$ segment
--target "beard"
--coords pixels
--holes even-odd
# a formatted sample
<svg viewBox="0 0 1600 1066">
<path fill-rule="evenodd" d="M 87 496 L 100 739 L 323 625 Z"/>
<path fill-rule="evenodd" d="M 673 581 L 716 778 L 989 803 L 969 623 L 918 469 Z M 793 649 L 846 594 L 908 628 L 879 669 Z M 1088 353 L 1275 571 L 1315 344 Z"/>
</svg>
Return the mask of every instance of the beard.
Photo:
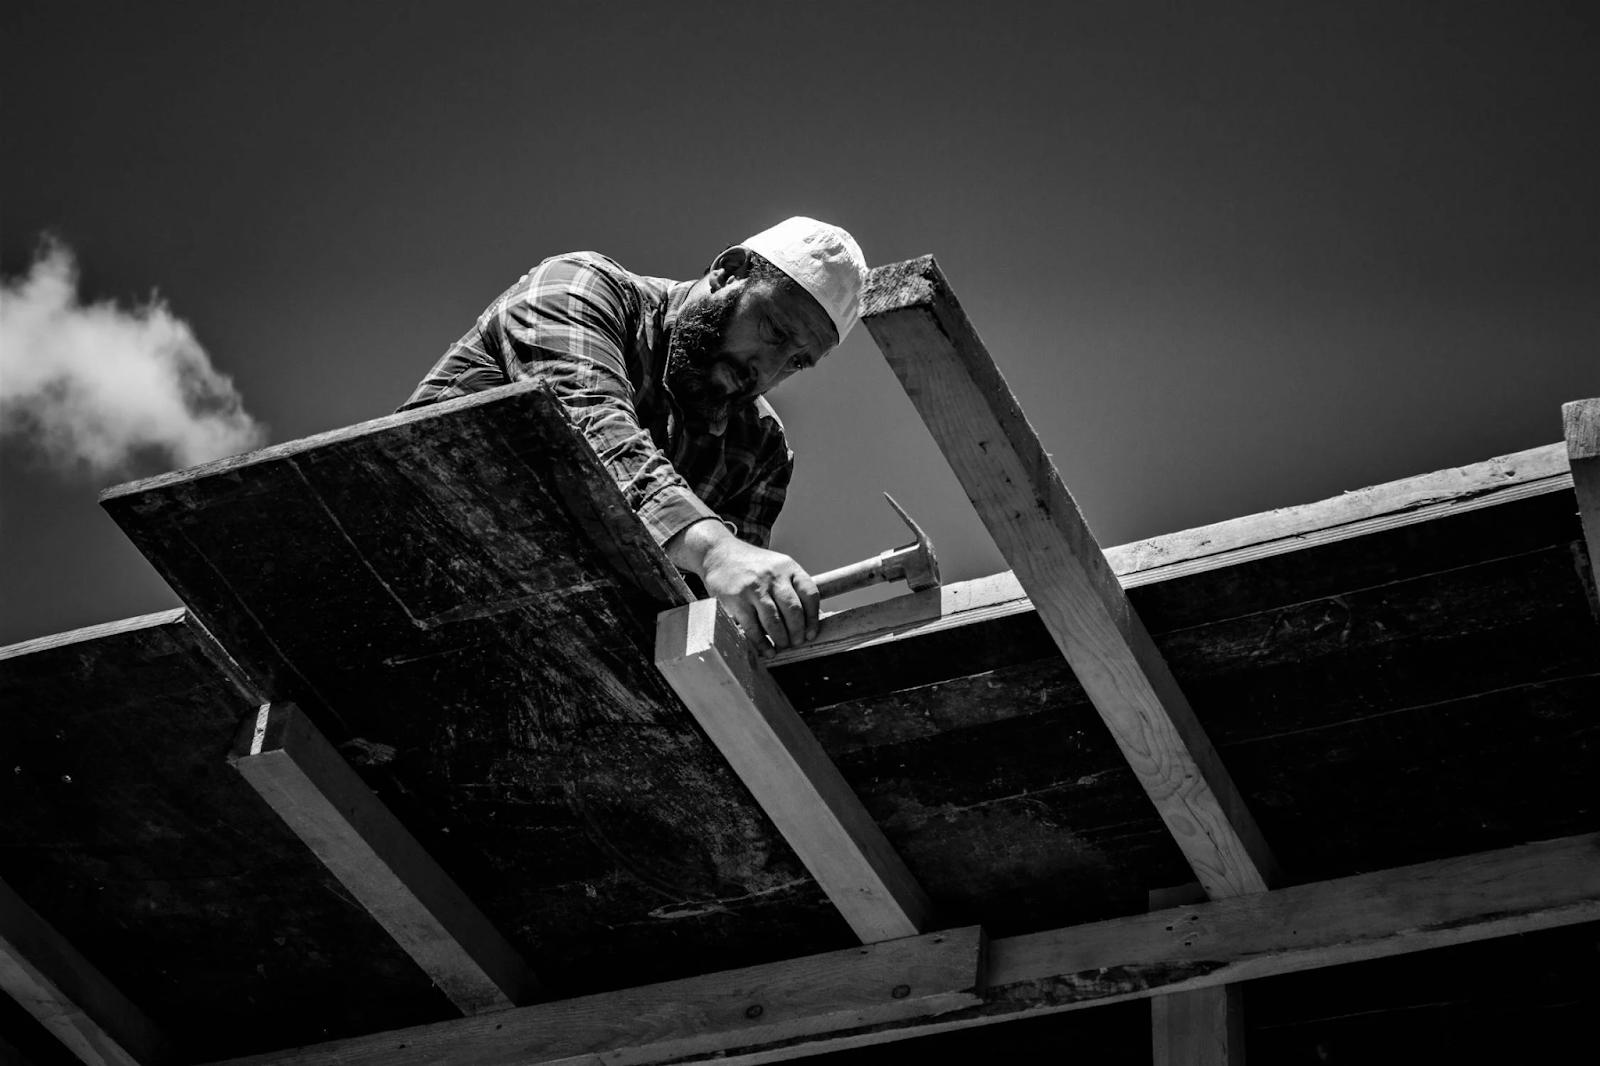
<svg viewBox="0 0 1600 1066">
<path fill-rule="evenodd" d="M 728 393 L 710 372 L 719 362 L 727 365 L 735 381 L 743 379 L 739 369 L 722 355 L 724 331 L 737 308 L 737 293 L 729 293 L 725 298 L 716 293 L 696 307 L 684 309 L 676 320 L 669 343 L 667 363 L 664 378 L 672 396 L 690 420 L 707 424 L 716 422 L 727 416 L 735 404 L 744 397 L 741 393 Z"/>
</svg>

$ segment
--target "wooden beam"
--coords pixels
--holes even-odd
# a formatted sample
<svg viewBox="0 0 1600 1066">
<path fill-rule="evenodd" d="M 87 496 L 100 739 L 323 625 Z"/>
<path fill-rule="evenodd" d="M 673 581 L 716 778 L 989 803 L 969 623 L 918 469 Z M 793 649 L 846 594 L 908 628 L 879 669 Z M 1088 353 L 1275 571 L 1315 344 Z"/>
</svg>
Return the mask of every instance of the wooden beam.
<svg viewBox="0 0 1600 1066">
<path fill-rule="evenodd" d="M 704 600 L 662 613 L 658 618 L 656 665 L 863 943 L 871 943 L 914 935 L 927 925 L 932 909 L 929 900 L 782 691 L 758 661 L 751 645 L 715 600 Z"/>
<path fill-rule="evenodd" d="M 166 1042 L 154 1024 L 60 934 L 9 887 L 0 880 L 0 986 L 83 1062 L 92 1066 L 135 1066 L 157 1062 L 165 1052 Z"/>
<path fill-rule="evenodd" d="M 1572 487 L 1566 444 L 1556 443 L 1480 462 L 1350 491 L 1330 499 L 1259 513 L 1104 549 L 1107 560 L 1124 590 L 1466 513 Z M 1034 607 L 1014 574 L 1010 571 L 824 615 L 817 641 L 777 652 L 768 662 L 771 666 L 817 658 L 893 640 L 1032 611 Z"/>
<path fill-rule="evenodd" d="M 802 1048 L 839 1030 L 912 1023 L 982 1004 L 986 944 L 981 928 L 969 927 L 782 962 L 518 1009 L 489 1017 L 464 1019 L 233 1061 L 239 1066 L 249 1063 L 337 1066 L 511 1066 L 515 1064 L 627 1064 L 695 1060 L 738 1061 L 741 1048 L 787 1044 Z"/>
<path fill-rule="evenodd" d="M 1564 404 L 1562 408 L 1565 444 L 1589 558 L 1591 584 L 1600 595 L 1600 399 L 1587 399 Z"/>
<path fill-rule="evenodd" d="M 1276 863 L 1252 816 L 1163 659 L 1127 599 L 1076 504 L 931 256 L 873 270 L 863 301 L 863 320 L 924 420 L 995 541 L 1209 895 L 1215 898 L 1263 889 L 1274 881 Z"/>
<path fill-rule="evenodd" d="M 776 964 L 340 1041 L 236 1061 L 236 1066 L 542 1066 L 559 1063 L 649 1064 L 713 1057 L 720 1063 L 763 1063 L 971 1027 L 1587 922 L 1600 919 L 1600 833 L 1579 836 L 989 942 L 986 967 L 977 929 L 955 930 Z"/>
<path fill-rule="evenodd" d="M 1243 1024 L 1243 986 L 1237 982 L 1153 996 L 1150 1001 L 1152 1053 L 1153 1066 L 1240 1066 L 1245 1060 L 1245 1038 Z M 1151 912 L 1204 903 L 1206 898 L 1203 888 L 1197 882 L 1173 888 L 1153 890 L 1149 893 Z"/>
<path fill-rule="evenodd" d="M 399 943 L 458 1008 L 468 1015 L 501 1010 L 529 1001 L 538 991 L 538 982 L 526 963 L 375 795 L 301 711 L 292 704 L 264 704 L 253 723 L 249 723 L 235 751 L 237 769 L 350 892 Z"/>
</svg>

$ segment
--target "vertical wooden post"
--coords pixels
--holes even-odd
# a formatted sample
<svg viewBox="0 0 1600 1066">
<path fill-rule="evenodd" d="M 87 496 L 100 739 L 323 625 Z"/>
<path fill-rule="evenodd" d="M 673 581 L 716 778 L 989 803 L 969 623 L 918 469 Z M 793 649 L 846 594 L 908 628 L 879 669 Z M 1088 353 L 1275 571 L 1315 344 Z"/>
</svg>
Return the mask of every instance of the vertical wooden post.
<svg viewBox="0 0 1600 1066">
<path fill-rule="evenodd" d="M 1237 983 L 1153 996 L 1151 1002 L 1152 1066 L 1245 1066 L 1245 1041 L 1243 1027 L 1243 987 Z M 1172 888 L 1154 890 L 1149 893 L 1149 910 L 1154 911 L 1207 901 L 1206 894 L 1198 882 Z"/>
<path fill-rule="evenodd" d="M 1590 578 L 1600 595 L 1600 399 L 1587 399 L 1563 404 L 1563 422 L 1568 458 L 1591 567 Z"/>
</svg>

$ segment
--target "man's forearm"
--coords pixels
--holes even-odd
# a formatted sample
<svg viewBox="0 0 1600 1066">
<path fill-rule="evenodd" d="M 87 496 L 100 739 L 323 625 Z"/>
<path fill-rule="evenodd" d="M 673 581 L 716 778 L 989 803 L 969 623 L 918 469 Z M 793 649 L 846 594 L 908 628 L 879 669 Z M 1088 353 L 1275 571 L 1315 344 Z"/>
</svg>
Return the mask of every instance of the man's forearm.
<svg viewBox="0 0 1600 1066">
<path fill-rule="evenodd" d="M 718 544 L 734 536 L 718 519 L 706 518 L 690 524 L 667 540 L 663 548 L 669 560 L 678 568 L 704 578 L 707 567 L 707 558 Z"/>
</svg>

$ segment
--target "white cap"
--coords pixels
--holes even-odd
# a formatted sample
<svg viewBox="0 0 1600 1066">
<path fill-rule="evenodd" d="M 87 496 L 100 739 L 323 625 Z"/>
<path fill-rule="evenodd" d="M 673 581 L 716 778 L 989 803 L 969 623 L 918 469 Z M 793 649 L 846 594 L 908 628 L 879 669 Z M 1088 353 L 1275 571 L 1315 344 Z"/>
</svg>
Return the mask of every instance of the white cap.
<svg viewBox="0 0 1600 1066">
<path fill-rule="evenodd" d="M 842 342 L 859 318 L 861 296 L 867 272 L 866 262 L 858 244 L 850 234 L 841 228 L 803 216 L 794 216 L 747 239 L 743 245 L 769 260 L 814 297 L 830 317 Z"/>
</svg>

